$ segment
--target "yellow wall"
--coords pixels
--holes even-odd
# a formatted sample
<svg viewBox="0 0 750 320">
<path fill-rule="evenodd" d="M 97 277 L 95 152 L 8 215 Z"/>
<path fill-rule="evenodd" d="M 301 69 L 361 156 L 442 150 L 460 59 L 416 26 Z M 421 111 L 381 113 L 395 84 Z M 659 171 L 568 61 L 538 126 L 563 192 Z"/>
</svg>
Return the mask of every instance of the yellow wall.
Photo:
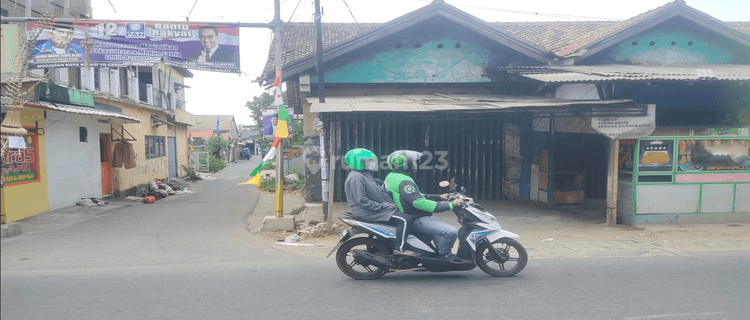
<svg viewBox="0 0 750 320">
<path fill-rule="evenodd" d="M 169 154 L 168 137 L 176 137 L 177 161 L 177 176 L 187 176 L 188 158 L 187 125 L 178 123 L 174 126 L 162 125 L 158 127 L 152 127 L 151 115 L 155 115 L 162 119 L 167 120 L 167 113 L 153 108 L 117 101 L 95 98 L 95 100 L 113 105 L 122 109 L 122 113 L 140 119 L 141 123 L 122 124 L 116 123 L 111 124 L 114 131 L 121 132 L 123 126 L 138 141 L 131 141 L 135 154 L 137 167 L 132 169 L 118 168 L 113 168 L 113 190 L 122 192 L 157 179 L 166 179 L 169 175 L 169 169 L 168 156 L 150 159 L 146 159 L 144 136 L 165 136 L 165 149 Z M 118 139 L 120 134 L 115 134 L 112 139 Z M 113 149 L 116 142 L 112 142 Z"/>
<path fill-rule="evenodd" d="M 2 211 L 6 216 L 7 222 L 11 222 L 34 216 L 49 210 L 48 191 L 47 184 L 45 136 L 39 134 L 38 139 L 39 148 L 38 152 L 39 158 L 39 181 L 30 183 L 11 186 L 5 186 L 2 190 L 2 197 L 1 201 Z M 36 120 L 40 128 L 44 126 L 44 111 L 35 109 L 23 108 L 21 116 L 21 121 L 23 126 L 28 126 L 32 127 L 36 126 Z"/>
</svg>

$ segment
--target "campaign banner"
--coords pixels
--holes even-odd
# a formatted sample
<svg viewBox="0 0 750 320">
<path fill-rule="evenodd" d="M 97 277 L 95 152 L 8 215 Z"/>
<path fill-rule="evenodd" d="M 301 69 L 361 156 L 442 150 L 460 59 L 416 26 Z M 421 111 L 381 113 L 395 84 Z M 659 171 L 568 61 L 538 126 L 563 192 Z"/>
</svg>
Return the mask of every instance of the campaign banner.
<svg viewBox="0 0 750 320">
<path fill-rule="evenodd" d="M 42 29 L 31 55 L 28 68 L 53 68 L 84 67 L 87 55 L 90 67 L 117 67 L 138 65 L 151 66 L 162 60 L 168 65 L 198 70 L 234 73 L 240 73 L 239 50 L 239 26 L 235 24 L 210 24 L 195 22 L 150 22 L 85 20 L 63 21 L 54 20 L 45 27 L 41 22 L 27 22 L 27 34 L 32 34 L 35 30 Z"/>
<path fill-rule="evenodd" d="M 278 108 L 264 108 L 261 110 L 262 114 L 262 133 L 264 138 L 274 138 L 276 135 L 276 131 L 278 119 Z M 289 121 L 287 125 L 289 136 L 288 138 L 291 139 L 293 135 L 293 121 Z M 293 119 L 294 109 L 293 107 L 285 108 L 291 120 Z"/>
</svg>

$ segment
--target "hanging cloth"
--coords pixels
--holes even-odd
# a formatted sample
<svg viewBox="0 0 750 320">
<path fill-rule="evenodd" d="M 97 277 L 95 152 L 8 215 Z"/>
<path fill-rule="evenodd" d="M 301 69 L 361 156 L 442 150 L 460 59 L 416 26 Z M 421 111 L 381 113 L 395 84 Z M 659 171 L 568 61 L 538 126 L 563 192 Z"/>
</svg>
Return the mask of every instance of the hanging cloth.
<svg viewBox="0 0 750 320">
<path fill-rule="evenodd" d="M 113 152 L 113 157 L 112 166 L 118 168 L 122 167 L 124 165 L 125 169 L 129 169 L 137 167 L 133 145 L 127 142 L 121 142 L 116 144 Z"/>
</svg>

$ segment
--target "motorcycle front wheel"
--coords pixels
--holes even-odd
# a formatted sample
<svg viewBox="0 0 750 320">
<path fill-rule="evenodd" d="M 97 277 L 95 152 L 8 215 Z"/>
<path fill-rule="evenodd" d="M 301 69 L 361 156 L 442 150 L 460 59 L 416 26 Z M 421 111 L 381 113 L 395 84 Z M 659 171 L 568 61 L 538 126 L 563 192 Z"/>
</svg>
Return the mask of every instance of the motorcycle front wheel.
<svg viewBox="0 0 750 320">
<path fill-rule="evenodd" d="M 495 241 L 491 244 L 487 241 L 482 242 L 477 249 L 477 264 L 480 269 L 493 276 L 502 277 L 512 276 L 518 273 L 524 269 L 528 260 L 528 256 L 524 247 L 516 240 L 509 238 L 502 238 Z M 499 253 L 500 259 L 495 258 L 490 250 L 490 244 Z"/>
<path fill-rule="evenodd" d="M 387 270 L 371 265 L 363 265 L 356 262 L 353 256 L 353 250 L 364 250 L 369 253 L 373 254 L 388 255 L 389 251 L 386 246 L 379 242 L 370 238 L 359 237 L 351 239 L 342 245 L 338 250 L 336 254 L 336 261 L 339 268 L 343 273 L 357 280 L 370 280 L 379 278 L 386 274 Z"/>
</svg>

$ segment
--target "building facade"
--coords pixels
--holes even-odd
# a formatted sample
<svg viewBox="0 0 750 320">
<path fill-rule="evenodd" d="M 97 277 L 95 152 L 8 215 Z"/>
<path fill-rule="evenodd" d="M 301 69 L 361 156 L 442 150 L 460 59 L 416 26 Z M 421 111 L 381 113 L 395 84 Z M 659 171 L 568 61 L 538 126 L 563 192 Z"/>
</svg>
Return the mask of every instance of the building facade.
<svg viewBox="0 0 750 320">
<path fill-rule="evenodd" d="M 306 120 L 318 117 L 324 125 L 332 200 L 343 200 L 343 184 L 347 171 L 340 158 L 353 147 L 369 148 L 383 158 L 396 149 L 411 149 L 428 153 L 417 179 L 427 192 L 438 192 L 437 182 L 454 176 L 477 199 L 527 199 L 555 205 L 577 204 L 598 199 L 621 204 L 608 207 L 608 212 L 619 209 L 617 220 L 626 223 L 656 222 L 748 220 L 750 211 L 743 195 L 750 181 L 746 164 L 750 102 L 750 23 L 719 21 L 677 0 L 624 21 L 594 22 L 487 23 L 439 0 L 384 24 L 324 24 L 325 102 L 321 102 L 315 59 L 314 23 L 287 23 L 282 40 L 295 54 L 284 57 L 282 72 L 289 91 L 289 105 L 301 109 Z M 653 132 L 638 139 L 610 139 L 592 127 L 594 119 L 622 119 L 653 117 Z M 321 200 L 320 135 L 307 120 L 304 133 L 308 201 Z M 725 161 L 721 174 L 684 171 L 681 167 L 695 158 L 686 154 L 708 142 L 712 144 L 714 161 Z M 654 156 L 670 167 L 659 170 L 638 167 L 652 139 L 673 146 L 664 155 Z M 273 82 L 274 63 L 271 53 L 261 81 Z M 609 193 L 611 183 L 622 185 L 620 194 Z M 676 196 L 658 205 L 659 194 Z M 679 196 L 688 191 L 692 200 L 685 202 Z M 623 172 L 619 172 L 614 160 L 623 161 Z M 727 148 L 736 156 L 720 156 Z M 703 137 L 701 132 L 716 132 Z"/>
</svg>

